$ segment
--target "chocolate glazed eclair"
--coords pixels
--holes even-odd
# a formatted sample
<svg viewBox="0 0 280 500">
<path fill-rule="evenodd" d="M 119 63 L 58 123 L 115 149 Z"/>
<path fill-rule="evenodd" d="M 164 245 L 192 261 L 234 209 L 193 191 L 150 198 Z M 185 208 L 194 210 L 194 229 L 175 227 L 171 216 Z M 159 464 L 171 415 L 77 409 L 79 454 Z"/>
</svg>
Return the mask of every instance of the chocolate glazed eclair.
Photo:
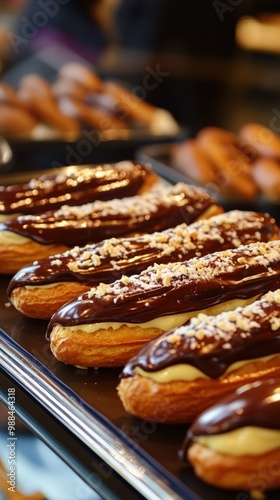
<svg viewBox="0 0 280 500">
<path fill-rule="evenodd" d="M 57 358 L 65 363 L 80 366 L 122 366 L 149 341 L 172 329 L 185 324 L 190 318 L 203 312 L 213 316 L 225 310 L 232 310 L 239 306 L 247 305 L 261 295 L 280 286 L 280 240 L 275 240 L 267 243 L 259 242 L 241 246 L 237 248 L 214 253 L 187 261 L 164 264 L 155 264 L 137 275 L 125 276 L 111 284 L 101 284 L 65 305 L 53 315 L 48 327 L 48 334 L 52 351 Z"/>
<path fill-rule="evenodd" d="M 267 214 L 234 210 L 206 219 L 202 219 L 189 225 L 183 224 L 164 231 L 128 238 L 111 238 L 97 244 L 87 245 L 83 247 L 76 247 L 62 254 L 58 254 L 35 262 L 19 271 L 10 281 L 7 293 L 10 300 L 17 310 L 26 316 L 42 319 L 48 319 L 61 307 L 67 302 L 101 283 L 109 283 L 121 278 L 123 274 L 130 275 L 138 273 L 154 263 L 164 263 L 180 261 L 202 256 L 217 251 L 236 247 L 256 241 L 270 241 L 279 237 L 279 230 L 273 218 Z"/>
<path fill-rule="evenodd" d="M 58 210 L 45 212 L 41 214 L 15 217 L 0 223 L 0 272 L 7 274 L 17 272 L 20 268 L 36 259 L 44 258 L 50 255 L 63 252 L 76 245 L 98 242 L 106 238 L 143 233 L 148 233 L 173 227 L 183 222 L 189 224 L 200 218 L 206 218 L 224 211 L 207 192 L 198 188 L 180 183 L 171 187 L 160 186 L 144 194 L 125 198 L 106 201 L 97 201 L 79 206 L 71 206 L 65 205 Z"/>
<path fill-rule="evenodd" d="M 79 205 L 99 200 L 108 200 L 118 197 L 120 198 L 139 194 L 148 190 L 158 181 L 157 175 L 150 170 L 148 166 L 132 161 L 124 161 L 112 164 L 71 166 L 56 170 L 49 174 L 46 174 L 33 178 L 28 183 L 5 186 L 0 186 L 0 221 L 19 214 L 34 214 L 49 210 L 55 210 L 65 204 L 70 205 Z"/>
</svg>

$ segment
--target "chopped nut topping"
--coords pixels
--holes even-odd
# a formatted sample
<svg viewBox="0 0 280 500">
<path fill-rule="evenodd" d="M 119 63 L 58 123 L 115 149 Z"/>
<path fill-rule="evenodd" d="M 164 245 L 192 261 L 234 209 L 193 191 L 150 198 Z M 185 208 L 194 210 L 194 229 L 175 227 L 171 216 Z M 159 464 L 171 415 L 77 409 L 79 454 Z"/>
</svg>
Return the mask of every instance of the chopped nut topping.
<svg viewBox="0 0 280 500">
<path fill-rule="evenodd" d="M 74 206 L 64 205 L 54 213 L 54 217 L 63 217 L 68 218 L 70 217 L 78 219 L 100 214 L 102 217 L 123 215 L 132 217 L 141 215 L 144 216 L 156 212 L 159 206 L 164 206 L 168 207 L 176 203 L 178 206 L 185 205 L 188 198 L 192 204 L 191 208 L 192 212 L 196 207 L 202 209 L 201 198 L 211 198 L 203 189 L 181 183 L 179 183 L 171 187 L 165 187 L 159 184 L 148 192 L 141 195 L 119 199 L 115 198 L 108 203 L 107 201 L 97 201 L 79 206 Z"/>
<path fill-rule="evenodd" d="M 244 307 L 239 307 L 233 311 L 223 312 L 215 316 L 208 316 L 204 314 L 199 314 L 198 316 L 191 318 L 189 324 L 180 327 L 172 331 L 170 334 L 163 338 L 162 343 L 167 339 L 171 344 L 173 338 L 177 339 L 179 336 L 185 337 L 190 341 L 189 348 L 192 350 L 196 349 L 205 352 L 207 351 L 207 346 L 199 344 L 202 339 L 209 339 L 210 346 L 212 338 L 221 343 L 222 349 L 232 349 L 231 341 L 238 331 L 240 338 L 245 339 L 261 329 L 261 320 L 267 318 L 267 311 L 270 310 L 268 322 L 272 331 L 276 331 L 280 329 L 279 307 L 280 302 L 280 289 L 273 292 L 269 292 L 254 302 Z M 270 311 L 273 304 L 277 306 Z"/>
<path fill-rule="evenodd" d="M 54 266 L 61 266 L 62 262 L 60 259 L 55 259 L 51 261 L 51 265 Z"/>
</svg>

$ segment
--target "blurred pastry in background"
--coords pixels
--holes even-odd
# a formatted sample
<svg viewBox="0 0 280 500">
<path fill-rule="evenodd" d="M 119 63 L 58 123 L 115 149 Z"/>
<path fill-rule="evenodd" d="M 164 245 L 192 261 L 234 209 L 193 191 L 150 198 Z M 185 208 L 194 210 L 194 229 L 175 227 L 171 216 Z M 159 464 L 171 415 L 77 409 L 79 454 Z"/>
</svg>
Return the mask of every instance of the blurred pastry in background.
<svg viewBox="0 0 280 500">
<path fill-rule="evenodd" d="M 30 111 L 37 118 L 40 123 L 44 124 L 53 129 L 65 132 L 78 131 L 81 125 L 72 117 L 67 116 L 61 112 L 50 84 L 46 80 L 39 76 L 30 74 L 23 78 L 20 82 L 18 93 L 20 99 Z"/>
<path fill-rule="evenodd" d="M 31 133 L 37 125 L 38 120 L 28 108 L 21 100 L 16 91 L 8 84 L 1 82 L 0 85 L 0 133 L 4 136 Z"/>
<path fill-rule="evenodd" d="M 232 211 L 206 219 L 202 219 L 189 225 L 183 224 L 163 231 L 130 238 L 112 238 L 96 244 L 83 247 L 75 247 L 67 252 L 37 261 L 27 267 L 22 268 L 10 281 L 7 293 L 10 300 L 16 309 L 26 316 L 42 319 L 50 319 L 51 315 L 67 302 L 101 283 L 108 283 L 121 278 L 123 274 L 130 275 L 138 273 L 156 262 L 161 263 L 173 262 L 202 256 L 220 249 L 232 248 L 255 241 L 267 241 L 279 238 L 279 230 L 273 218 L 268 215 L 242 211 Z"/>
<path fill-rule="evenodd" d="M 30 73 L 21 78 L 17 90 L 5 83 L 0 84 L 0 107 L 2 111 L 0 121 L 0 133 L 5 136 L 13 136 L 20 133 L 29 138 L 48 136 L 49 131 L 60 135 L 72 133 L 75 138 L 83 128 L 95 129 L 99 131 L 132 130 L 142 128 L 155 134 L 165 134 L 173 136 L 179 133 L 180 127 L 168 111 L 157 107 L 136 96 L 132 90 L 128 90 L 121 84 L 111 81 L 103 81 L 94 70 L 82 63 L 72 62 L 62 66 L 54 82 L 50 83 L 40 75 Z"/>
<path fill-rule="evenodd" d="M 75 246 L 98 242 L 107 238 L 141 234 L 164 230 L 184 222 L 188 224 L 203 217 L 207 218 L 224 211 L 212 196 L 203 189 L 179 183 L 174 186 L 155 185 L 153 189 L 141 194 L 108 200 L 98 200 L 80 205 L 71 206 L 64 204 L 56 210 L 50 210 L 36 214 L 24 215 L 12 217 L 0 223 L 0 272 L 6 274 L 15 273 L 23 266 L 29 264 L 35 260 L 66 251 Z"/>
</svg>

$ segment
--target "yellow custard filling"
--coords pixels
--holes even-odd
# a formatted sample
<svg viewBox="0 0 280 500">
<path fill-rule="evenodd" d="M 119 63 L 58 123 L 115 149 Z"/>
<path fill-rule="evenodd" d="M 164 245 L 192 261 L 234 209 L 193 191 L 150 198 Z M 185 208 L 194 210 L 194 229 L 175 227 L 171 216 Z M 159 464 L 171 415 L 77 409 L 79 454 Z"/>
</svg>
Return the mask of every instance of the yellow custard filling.
<svg viewBox="0 0 280 500">
<path fill-rule="evenodd" d="M 256 455 L 264 454 L 280 447 L 280 431 L 250 426 L 239 428 L 223 434 L 199 436 L 194 438 L 195 441 L 219 453 L 233 456 Z"/>
<path fill-rule="evenodd" d="M 184 364 L 177 364 L 179 365 L 174 365 L 155 372 L 149 372 L 145 371 L 139 367 L 134 368 L 134 373 L 141 375 L 142 377 L 151 379 L 157 383 L 167 383 L 175 381 L 186 381 L 190 382 L 198 378 L 203 378 L 208 379 L 210 378 L 198 369 L 190 365 Z M 271 358 L 275 357 L 275 353 L 274 355 L 266 356 L 261 358 L 241 361 L 236 362 L 229 366 L 225 372 L 225 375 L 247 364 L 258 361 L 259 362 L 266 362 Z"/>
<path fill-rule="evenodd" d="M 30 239 L 26 237 L 20 235 L 11 231 L 7 231 L 3 230 L 5 231 L 0 231 L 0 245 L 19 245 L 24 244 L 31 241 L 30 240 Z"/>
<path fill-rule="evenodd" d="M 67 330 L 80 331 L 87 333 L 93 333 L 100 330 L 110 330 L 108 329 L 116 330 L 124 326 L 131 328 L 139 327 L 144 329 L 151 328 L 157 328 L 165 332 L 181 326 L 185 323 L 192 317 L 196 316 L 200 313 L 211 315 L 215 315 L 225 311 L 230 311 L 240 306 L 247 305 L 256 300 L 256 296 L 250 299 L 235 299 L 215 305 L 206 309 L 191 311 L 185 313 L 177 314 L 156 318 L 150 321 L 142 323 L 100 322 L 101 323 L 82 324 L 71 326 L 67 326 Z"/>
</svg>

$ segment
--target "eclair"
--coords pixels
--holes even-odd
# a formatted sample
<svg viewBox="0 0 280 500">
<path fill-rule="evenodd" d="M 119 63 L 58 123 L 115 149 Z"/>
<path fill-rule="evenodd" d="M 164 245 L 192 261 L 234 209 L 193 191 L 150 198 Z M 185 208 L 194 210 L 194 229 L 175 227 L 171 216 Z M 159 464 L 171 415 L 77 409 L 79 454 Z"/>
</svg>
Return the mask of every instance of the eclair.
<svg viewBox="0 0 280 500">
<path fill-rule="evenodd" d="M 264 491 L 280 488 L 280 474 L 279 470 L 280 454 L 280 378 L 273 379 L 246 384 L 235 391 L 229 396 L 212 406 L 200 415 L 189 428 L 184 442 L 178 456 L 192 465 L 197 476 L 207 483 L 221 488 L 250 491 L 253 498 L 263 498 Z"/>
<path fill-rule="evenodd" d="M 133 161 L 123 161 L 112 164 L 71 166 L 56 170 L 49 174 L 35 177 L 26 183 L 6 186 L 0 186 L 0 221 L 10 216 L 21 214 L 34 214 L 49 210 L 54 210 L 65 204 L 70 205 L 79 205 L 99 200 L 106 200 L 139 194 L 149 190 L 158 180 L 158 176 L 150 170 L 149 166 Z"/>
<path fill-rule="evenodd" d="M 236 134 L 218 127 L 208 126 L 199 131 L 194 138 L 187 139 L 171 147 L 171 156 L 175 167 L 194 181 L 205 186 L 221 195 L 231 199 L 238 198 L 248 201 L 260 196 L 275 204 L 279 201 L 280 193 L 280 136 L 268 128 L 256 123 L 247 123 L 242 126 Z"/>
<path fill-rule="evenodd" d="M 189 224 L 200 218 L 206 218 L 224 211 L 217 203 L 205 190 L 181 183 L 171 187 L 158 186 L 142 195 L 138 195 L 106 201 L 96 201 L 78 206 L 63 205 L 60 209 L 39 214 L 24 215 L 12 218 L 0 223 L 0 272 L 6 274 L 14 273 L 24 266 L 34 261 L 57 253 L 61 253 L 75 246 L 98 242 L 110 237 L 115 237 L 143 233 L 150 233 L 172 227 L 184 222 Z"/>
<path fill-rule="evenodd" d="M 140 418 L 166 423 L 190 423 L 200 413 L 245 383 L 280 375 L 280 325 L 279 321 L 280 305 L 280 289 L 263 295 L 260 299 L 246 306 L 223 312 L 215 316 L 200 314 L 196 317 L 191 318 L 188 324 L 173 330 L 152 341 L 127 363 L 121 375 L 118 393 L 126 411 Z"/>
<path fill-rule="evenodd" d="M 280 138 L 278 134 L 274 132 L 269 128 L 260 124 L 256 123 L 245 123 L 239 130 L 238 135 L 241 140 L 249 145 L 252 151 L 255 151 L 255 156 L 263 156 L 269 158 L 274 158 L 280 160 Z"/>
<path fill-rule="evenodd" d="M 49 323 L 47 335 L 50 339 L 50 346 L 55 358 L 67 364 L 88 367 L 122 366 L 145 345 L 165 332 L 183 325 L 193 317 L 201 313 L 212 315 L 246 305 L 261 295 L 280 286 L 280 240 L 275 240 L 267 243 L 259 242 L 241 246 L 237 248 L 213 253 L 202 257 L 168 264 L 155 264 L 137 275 L 125 276 L 111 284 L 101 284 L 66 304 L 53 315 Z"/>
<path fill-rule="evenodd" d="M 164 231 L 128 238 L 111 238 L 97 244 L 87 245 L 83 247 L 76 247 L 66 252 L 37 261 L 32 264 L 21 269 L 10 281 L 7 293 L 10 300 L 16 309 L 26 316 L 42 319 L 48 319 L 61 307 L 67 302 L 101 283 L 108 283 L 121 278 L 122 274 L 130 275 L 138 273 L 154 263 L 166 263 L 198 257 L 223 249 L 231 248 L 257 241 L 270 241 L 279 237 L 279 229 L 270 215 L 253 212 L 233 210 L 207 219 L 202 219 L 189 225 L 183 224 Z"/>
</svg>

